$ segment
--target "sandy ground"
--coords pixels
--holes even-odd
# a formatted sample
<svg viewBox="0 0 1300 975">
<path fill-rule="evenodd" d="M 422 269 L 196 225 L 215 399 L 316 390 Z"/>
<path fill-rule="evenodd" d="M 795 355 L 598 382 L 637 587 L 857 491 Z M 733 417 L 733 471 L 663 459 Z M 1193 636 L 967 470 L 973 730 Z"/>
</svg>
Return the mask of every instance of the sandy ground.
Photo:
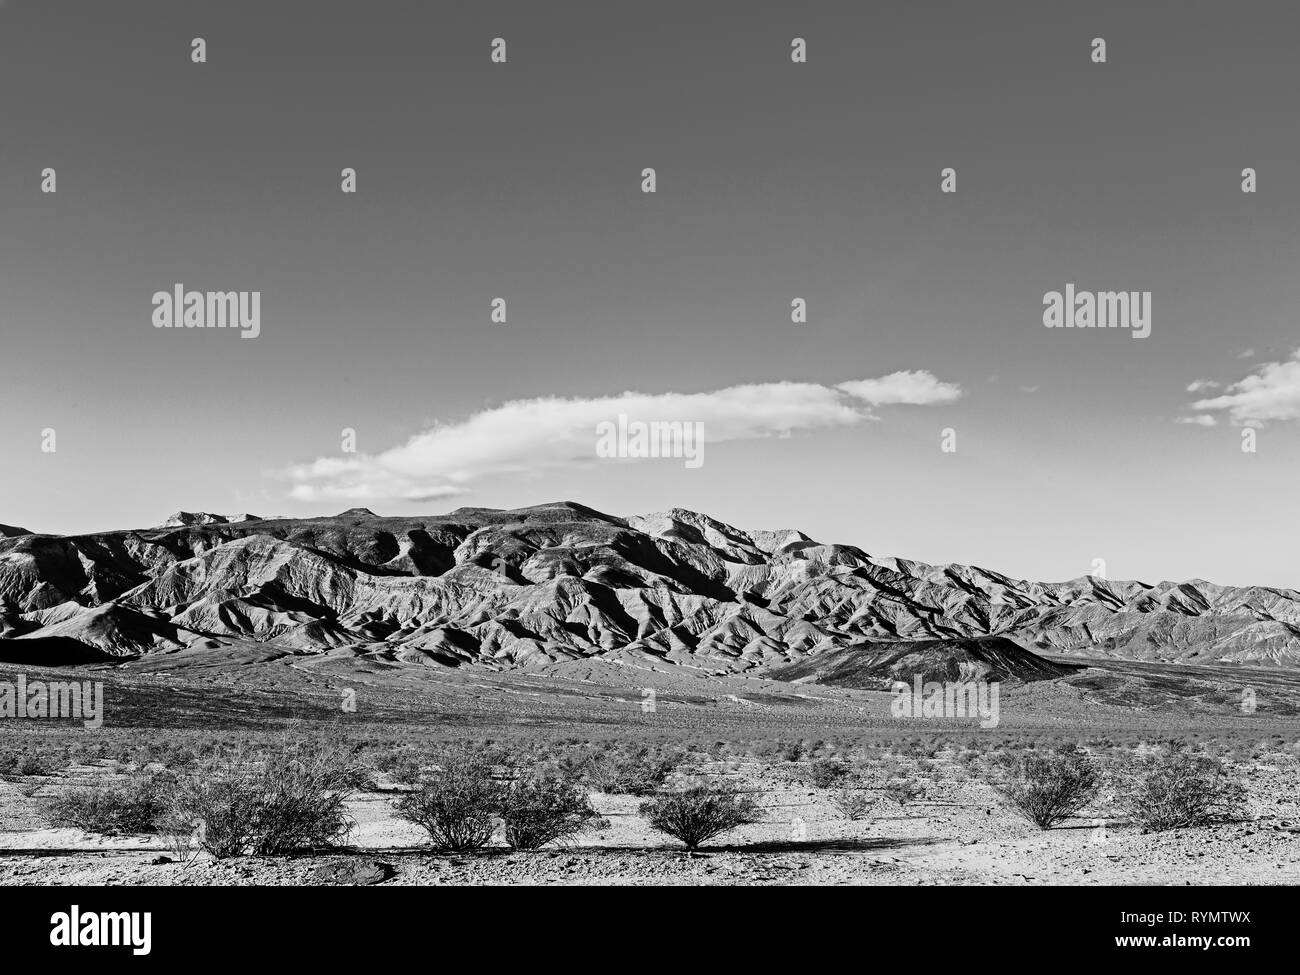
<svg viewBox="0 0 1300 975">
<path fill-rule="evenodd" d="M 803 785 L 789 763 L 730 762 L 708 770 L 758 794 L 766 821 L 738 829 L 690 856 L 670 839 L 651 832 L 635 814 L 639 800 L 629 796 L 594 795 L 593 803 L 610 824 L 563 849 L 514 854 L 499 846 L 482 854 L 446 856 L 422 852 L 422 831 L 390 814 L 397 792 L 359 794 L 350 804 L 356 823 L 349 850 L 333 855 L 215 861 L 203 855 L 186 864 L 154 861 L 167 855 L 163 841 L 152 837 L 107 838 L 41 826 L 40 799 L 56 785 L 35 779 L 0 784 L 0 807 L 8 829 L 0 833 L 0 884 L 155 885 L 299 885 L 347 882 L 359 868 L 365 881 L 391 885 L 618 884 L 1121 885 L 1300 884 L 1300 766 L 1284 758 L 1276 764 L 1255 763 L 1245 770 L 1251 793 L 1248 822 L 1147 835 L 1121 822 L 1090 818 L 1072 820 L 1044 834 L 1020 818 L 984 783 L 964 777 L 955 765 L 941 763 L 925 799 L 903 808 L 882 796 L 870 821 L 850 822 L 830 803 L 830 793 Z"/>
</svg>

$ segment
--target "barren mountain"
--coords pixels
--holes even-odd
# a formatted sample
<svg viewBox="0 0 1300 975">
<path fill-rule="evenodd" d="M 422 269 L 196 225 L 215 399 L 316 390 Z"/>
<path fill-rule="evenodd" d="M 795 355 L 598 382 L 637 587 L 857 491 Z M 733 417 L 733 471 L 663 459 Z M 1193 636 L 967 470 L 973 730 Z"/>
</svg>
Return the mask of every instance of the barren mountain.
<svg viewBox="0 0 1300 975">
<path fill-rule="evenodd" d="M 771 678 L 790 681 L 810 681 L 823 685 L 864 688 L 889 688 L 896 682 L 911 684 L 918 677 L 922 682 L 969 681 L 1035 681 L 1067 676 L 1081 667 L 1045 660 L 1003 636 L 943 640 L 891 641 L 864 643 L 825 651 L 769 672 Z"/>
<path fill-rule="evenodd" d="M 48 647 L 51 661 L 71 647 L 117 657 L 255 641 L 286 653 L 348 653 L 380 660 L 453 665 L 470 661 L 524 667 L 565 659 L 648 655 L 714 672 L 752 671 L 794 664 L 824 653 L 827 667 L 849 654 L 887 667 L 890 641 L 949 641 L 994 636 L 1022 649 L 1167 661 L 1294 666 L 1300 664 L 1300 592 L 1260 587 L 1232 588 L 1197 580 L 1151 585 L 1086 577 L 1062 583 L 1031 583 L 968 565 L 935 566 L 818 542 L 794 530 L 746 532 L 689 510 L 620 518 L 567 502 L 508 511 L 470 507 L 431 517 L 386 518 L 362 508 L 315 520 L 177 513 L 161 527 L 73 536 L 4 533 L 0 541 L 0 658 L 34 660 Z M 982 642 L 948 647 L 970 663 L 990 646 Z"/>
</svg>

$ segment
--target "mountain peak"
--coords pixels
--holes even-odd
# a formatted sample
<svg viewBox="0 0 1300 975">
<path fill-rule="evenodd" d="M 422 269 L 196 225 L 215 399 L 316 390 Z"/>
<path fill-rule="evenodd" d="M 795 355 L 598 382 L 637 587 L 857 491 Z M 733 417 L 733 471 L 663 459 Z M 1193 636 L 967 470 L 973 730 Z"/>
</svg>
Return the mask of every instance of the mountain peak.
<svg viewBox="0 0 1300 975">
<path fill-rule="evenodd" d="M 185 527 L 197 525 L 223 524 L 228 523 L 228 519 L 223 515 L 204 512 L 191 512 L 182 510 L 174 513 L 165 520 L 160 527 Z"/>
</svg>

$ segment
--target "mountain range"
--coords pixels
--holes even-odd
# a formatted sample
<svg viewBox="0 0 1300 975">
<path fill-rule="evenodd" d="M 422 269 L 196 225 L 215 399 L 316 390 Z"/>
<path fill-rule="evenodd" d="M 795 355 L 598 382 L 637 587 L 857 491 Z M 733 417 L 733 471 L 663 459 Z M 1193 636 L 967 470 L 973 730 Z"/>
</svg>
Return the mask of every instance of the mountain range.
<svg viewBox="0 0 1300 975">
<path fill-rule="evenodd" d="M 886 643 L 966 640 L 993 637 L 1036 653 L 1158 661 L 1300 667 L 1300 592 L 1275 588 L 1219 586 L 1202 580 L 1150 583 L 1086 577 L 1058 583 L 1024 581 L 974 566 L 928 564 L 815 541 L 797 530 L 745 531 L 687 509 L 622 517 L 564 501 L 513 510 L 466 508 L 428 517 L 382 517 L 360 507 L 329 517 L 299 519 L 179 512 L 156 527 L 59 537 L 0 525 L 0 659 L 53 663 L 210 649 L 249 641 L 286 654 L 339 653 L 382 661 L 456 666 L 467 662 L 526 668 L 574 658 L 656 657 L 711 673 L 816 672 L 815 655 L 842 669 L 855 653 L 893 660 Z"/>
</svg>

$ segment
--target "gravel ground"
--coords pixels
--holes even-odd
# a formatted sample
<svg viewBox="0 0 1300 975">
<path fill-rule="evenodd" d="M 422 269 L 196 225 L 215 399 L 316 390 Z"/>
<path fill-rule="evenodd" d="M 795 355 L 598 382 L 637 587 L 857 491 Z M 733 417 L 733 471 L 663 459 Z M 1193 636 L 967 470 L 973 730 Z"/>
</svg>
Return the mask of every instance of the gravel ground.
<svg viewBox="0 0 1300 975">
<path fill-rule="evenodd" d="M 393 885 L 615 884 L 699 885 L 1090 884 L 1113 885 L 1300 884 L 1300 767 L 1291 759 L 1238 767 L 1250 790 L 1248 821 L 1160 833 L 1145 833 L 1098 810 L 1098 818 L 1074 819 L 1044 834 L 1019 817 L 984 783 L 965 777 L 957 765 L 941 763 L 924 800 L 902 808 L 882 796 L 870 821 L 849 822 L 831 805 L 829 793 L 795 782 L 788 765 L 731 762 L 709 770 L 755 793 L 765 810 L 765 821 L 735 830 L 691 857 L 669 839 L 652 832 L 636 814 L 639 799 L 596 794 L 592 802 L 610 824 L 563 849 L 514 854 L 499 846 L 478 855 L 443 856 L 422 852 L 423 833 L 390 814 L 395 792 L 361 794 L 349 803 L 356 823 L 348 850 L 329 855 L 213 861 L 204 854 L 186 863 L 162 862 L 166 844 L 154 837 L 109 838 L 41 826 L 40 799 L 58 785 L 55 781 L 0 782 L 0 884 L 151 885 L 294 885 L 366 883 Z"/>
</svg>

